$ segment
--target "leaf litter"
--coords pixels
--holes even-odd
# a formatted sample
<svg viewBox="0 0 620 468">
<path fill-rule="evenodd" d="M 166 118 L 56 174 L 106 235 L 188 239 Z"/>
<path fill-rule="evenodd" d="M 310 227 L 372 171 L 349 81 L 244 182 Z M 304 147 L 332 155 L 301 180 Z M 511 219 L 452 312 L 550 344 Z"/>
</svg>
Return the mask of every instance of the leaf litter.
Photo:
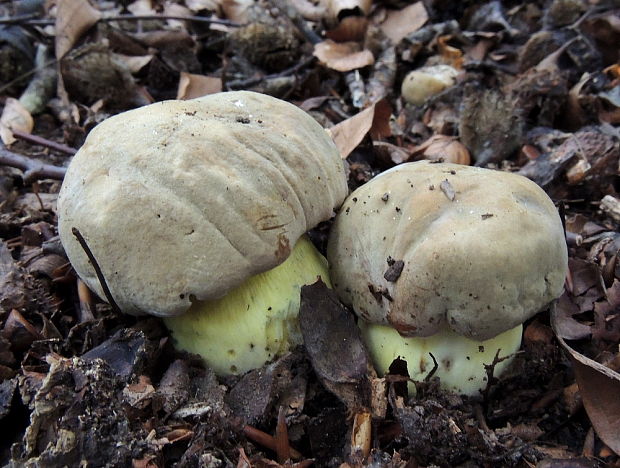
<svg viewBox="0 0 620 468">
<path fill-rule="evenodd" d="M 14 0 L 3 5 L 1 56 L 20 59 L 2 60 L 3 143 L 0 148 L 0 459 L 7 466 L 163 466 L 443 466 L 618 466 L 620 303 L 618 168 L 620 156 L 619 122 L 618 19 L 610 4 L 560 0 L 508 6 L 496 1 L 478 4 L 335 1 L 322 5 L 300 1 L 207 1 L 119 4 L 64 0 L 52 5 Z M 525 325 L 524 342 L 511 370 L 474 399 L 441 391 L 435 376 L 416 383 L 416 395 L 408 395 L 397 365 L 385 379 L 376 377 L 355 334 L 354 316 L 316 284 L 303 291 L 301 319 L 307 345 L 241 378 L 218 378 L 195 357 L 176 352 L 159 320 L 117 315 L 84 288 L 72 271 L 56 236 L 56 198 L 69 156 L 53 144 L 77 149 L 93 126 L 116 112 L 163 99 L 192 97 L 221 90 L 250 89 L 275 95 L 302 106 L 331 131 L 348 169 L 351 189 L 401 162 L 426 158 L 447 159 L 521 173 L 541 185 L 565 212 L 570 261 L 565 293 L 553 307 Z M 408 71 L 441 63 L 460 71 L 455 83 L 416 107 L 400 97 L 400 84 Z M 43 53 L 34 75 L 34 49 L 53 38 L 57 64 Z M 329 222 L 310 233 L 317 246 L 324 247 Z M 458 195 L 446 180 L 437 188 L 457 203 Z M 329 349 L 345 335 L 347 348 L 333 353 Z M 396 260 L 385 272 L 397 279 Z M 328 327 L 312 327 L 319 316 Z M 30 106 L 32 95 L 44 104 Z"/>
</svg>

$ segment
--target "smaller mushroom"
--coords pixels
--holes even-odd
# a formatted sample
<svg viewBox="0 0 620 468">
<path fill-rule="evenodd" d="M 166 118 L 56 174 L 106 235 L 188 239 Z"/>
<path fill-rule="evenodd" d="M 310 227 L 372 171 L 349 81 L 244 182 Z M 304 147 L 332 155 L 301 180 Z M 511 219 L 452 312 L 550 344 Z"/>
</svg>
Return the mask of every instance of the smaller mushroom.
<svg viewBox="0 0 620 468">
<path fill-rule="evenodd" d="M 454 85 L 459 71 L 448 65 L 435 65 L 433 66 L 426 66 L 410 72 L 403 81 L 401 88 L 401 93 L 404 99 L 411 104 L 418 106 L 423 105 L 428 98 L 437 94 Z"/>
<path fill-rule="evenodd" d="M 331 232 L 328 247 L 328 257 L 332 282 L 342 301 L 352 307 L 360 318 L 363 334 L 378 371 L 385 374 L 393 360 L 400 356 L 406 360 L 410 378 L 422 380 L 434 368 L 433 355 L 438 365 L 436 373 L 445 387 L 466 394 L 474 394 L 485 385 L 486 375 L 484 364 L 492 364 L 496 355 L 500 358 L 510 357 L 520 347 L 522 323 L 542 309 L 561 294 L 567 270 L 567 249 L 561 220 L 553 203 L 541 188 L 527 178 L 510 173 L 458 165 L 422 161 L 401 165 L 385 172 L 353 192 L 342 206 Z M 508 366 L 509 358 L 495 365 L 495 376 Z"/>
</svg>

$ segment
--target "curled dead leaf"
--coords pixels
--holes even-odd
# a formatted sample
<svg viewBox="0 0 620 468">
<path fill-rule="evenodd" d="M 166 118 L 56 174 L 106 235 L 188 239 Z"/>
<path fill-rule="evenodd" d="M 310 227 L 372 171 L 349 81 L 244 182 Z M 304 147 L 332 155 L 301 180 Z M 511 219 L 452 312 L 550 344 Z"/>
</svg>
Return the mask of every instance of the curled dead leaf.
<svg viewBox="0 0 620 468">
<path fill-rule="evenodd" d="M 391 109 L 387 101 L 381 100 L 352 117 L 341 122 L 327 130 L 331 136 L 340 152 L 342 158 L 345 159 L 361 142 L 369 131 L 374 138 L 390 136 L 389 121 L 391 114 Z"/>
<path fill-rule="evenodd" d="M 456 137 L 436 134 L 432 136 L 420 145 L 414 148 L 412 154 L 414 156 L 421 156 L 425 159 L 432 160 L 441 160 L 444 162 L 466 165 L 470 165 L 471 161 L 470 153 L 464 145 L 458 141 Z"/>
<path fill-rule="evenodd" d="M 8 97 L 5 102 L 5 106 L 0 117 L 0 137 L 5 145 L 10 145 L 16 141 L 15 137 L 13 135 L 13 130 L 18 130 L 22 132 L 29 133 L 31 132 L 34 126 L 34 121 L 29 111 L 16 98 Z"/>
<path fill-rule="evenodd" d="M 86 0 L 58 0 L 55 27 L 56 32 L 55 47 L 56 58 L 61 59 L 75 44 L 80 37 L 101 18 L 101 13 Z"/>
<path fill-rule="evenodd" d="M 620 455 L 620 433 L 617 429 L 620 419 L 620 400 L 618 396 L 620 392 L 620 374 L 613 370 L 585 356 L 571 348 L 566 342 L 559 326 L 559 317 L 555 306 L 552 311 L 552 325 L 559 342 L 569 355 L 575 372 L 575 376 L 580 392 L 584 406 L 594 429 L 603 442 L 618 455 Z"/>
<path fill-rule="evenodd" d="M 331 40 L 326 40 L 315 45 L 313 55 L 319 59 L 325 66 L 336 71 L 345 72 L 350 71 L 368 66 L 374 64 L 374 56 L 368 49 L 361 49 L 361 46 L 355 42 L 350 42 L 336 43 Z"/>
<path fill-rule="evenodd" d="M 422 0 L 400 10 L 396 10 L 388 12 L 385 19 L 380 25 L 381 30 L 394 44 L 398 44 L 405 36 L 420 29 L 428 20 L 428 14 Z"/>
</svg>

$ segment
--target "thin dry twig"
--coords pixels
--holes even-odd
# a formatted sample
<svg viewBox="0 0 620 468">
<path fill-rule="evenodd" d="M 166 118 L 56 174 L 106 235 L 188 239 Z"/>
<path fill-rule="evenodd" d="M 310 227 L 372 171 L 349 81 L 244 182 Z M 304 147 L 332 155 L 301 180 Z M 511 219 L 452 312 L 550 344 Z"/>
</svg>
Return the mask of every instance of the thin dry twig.
<svg viewBox="0 0 620 468">
<path fill-rule="evenodd" d="M 276 451 L 276 439 L 271 435 L 251 426 L 247 425 L 243 428 L 244 435 L 249 439 L 271 450 Z M 304 459 L 303 455 L 296 450 L 290 446 L 290 458 L 296 460 Z"/>
<path fill-rule="evenodd" d="M 244 25 L 225 19 L 196 16 L 159 15 L 117 15 L 99 18 L 99 21 L 103 22 L 124 21 L 153 20 L 179 20 L 212 24 L 218 24 L 233 27 L 239 27 Z M 33 15 L 22 15 L 6 18 L 0 18 L 0 24 L 23 24 L 35 26 L 47 26 L 56 24 L 54 19 L 40 19 Z"/>
<path fill-rule="evenodd" d="M 107 283 L 99 265 L 88 245 L 85 239 L 78 229 L 72 226 L 72 232 L 75 237 L 86 254 L 94 270 L 105 296 L 113 311 L 120 314 L 121 312 L 120 308 L 114 299 L 108 287 Z"/>
<path fill-rule="evenodd" d="M 13 135 L 17 138 L 34 144 L 46 147 L 65 154 L 74 155 L 77 151 L 77 150 L 66 145 L 52 141 L 42 137 L 18 130 L 12 130 Z"/>
<path fill-rule="evenodd" d="M 301 69 L 311 64 L 316 58 L 312 56 L 307 58 L 294 66 L 291 67 L 278 73 L 251 78 L 243 80 L 236 80 L 226 83 L 227 90 L 240 89 L 247 88 L 268 80 L 289 76 L 294 74 Z"/>
<path fill-rule="evenodd" d="M 47 179 L 63 180 L 66 172 L 66 168 L 42 163 L 31 158 L 9 151 L 4 145 L 0 145 L 0 165 L 17 168 L 23 171 L 23 177 L 24 183 L 29 183 L 36 180 Z"/>
<path fill-rule="evenodd" d="M 289 444 L 288 434 L 288 430 L 286 425 L 284 408 L 282 405 L 279 409 L 275 440 L 276 446 L 276 452 L 278 461 L 281 465 L 291 458 L 291 448 Z"/>
</svg>

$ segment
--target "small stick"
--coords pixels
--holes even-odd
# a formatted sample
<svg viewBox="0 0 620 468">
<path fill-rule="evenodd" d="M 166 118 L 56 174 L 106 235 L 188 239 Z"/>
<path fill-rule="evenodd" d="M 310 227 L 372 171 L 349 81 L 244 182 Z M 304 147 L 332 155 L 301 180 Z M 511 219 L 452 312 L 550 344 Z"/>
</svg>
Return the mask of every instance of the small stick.
<svg viewBox="0 0 620 468">
<path fill-rule="evenodd" d="M 307 58 L 294 66 L 282 71 L 278 73 L 242 80 L 235 80 L 225 84 L 228 90 L 245 88 L 256 85 L 267 80 L 289 76 L 294 74 L 302 68 L 310 64 L 315 60 L 314 56 Z"/>
<path fill-rule="evenodd" d="M 14 136 L 19 139 L 38 145 L 46 147 L 66 154 L 73 155 L 77 152 L 77 150 L 66 145 L 55 142 L 44 138 L 39 136 L 17 130 L 11 130 Z"/>
<path fill-rule="evenodd" d="M 103 17 L 98 20 L 102 22 L 125 21 L 152 20 L 180 20 L 213 24 L 219 24 L 232 27 L 239 27 L 243 25 L 229 20 L 212 18 L 197 16 L 178 16 L 174 15 L 170 16 L 162 15 L 118 15 L 116 16 Z M 55 24 L 55 20 L 38 19 L 33 15 L 23 15 L 10 18 L 0 18 L 0 24 L 25 24 L 39 26 L 47 26 Z"/>
<path fill-rule="evenodd" d="M 72 232 L 87 256 L 92 265 L 105 296 L 113 311 L 120 314 L 121 310 L 115 301 L 109 289 L 102 272 L 92 252 L 88 246 L 86 241 L 78 229 L 72 226 Z"/>
<path fill-rule="evenodd" d="M 288 432 L 286 424 L 284 408 L 283 406 L 280 406 L 278 414 L 278 418 L 276 428 L 276 434 L 275 438 L 277 459 L 280 464 L 284 463 L 290 459 L 290 447 L 288 437 Z"/>
<path fill-rule="evenodd" d="M 42 163 L 33 159 L 12 152 L 6 149 L 4 145 L 0 145 L 0 165 L 12 167 L 22 170 L 24 172 L 23 177 L 24 182 L 27 183 L 34 180 L 47 179 L 63 180 L 66 172 L 66 168 Z"/>
<path fill-rule="evenodd" d="M 274 437 L 267 433 L 246 424 L 243 429 L 244 435 L 249 439 L 271 450 L 276 451 L 276 441 Z M 290 451 L 290 457 L 293 459 L 299 460 L 304 458 L 303 455 L 293 448 L 291 446 Z"/>
</svg>

